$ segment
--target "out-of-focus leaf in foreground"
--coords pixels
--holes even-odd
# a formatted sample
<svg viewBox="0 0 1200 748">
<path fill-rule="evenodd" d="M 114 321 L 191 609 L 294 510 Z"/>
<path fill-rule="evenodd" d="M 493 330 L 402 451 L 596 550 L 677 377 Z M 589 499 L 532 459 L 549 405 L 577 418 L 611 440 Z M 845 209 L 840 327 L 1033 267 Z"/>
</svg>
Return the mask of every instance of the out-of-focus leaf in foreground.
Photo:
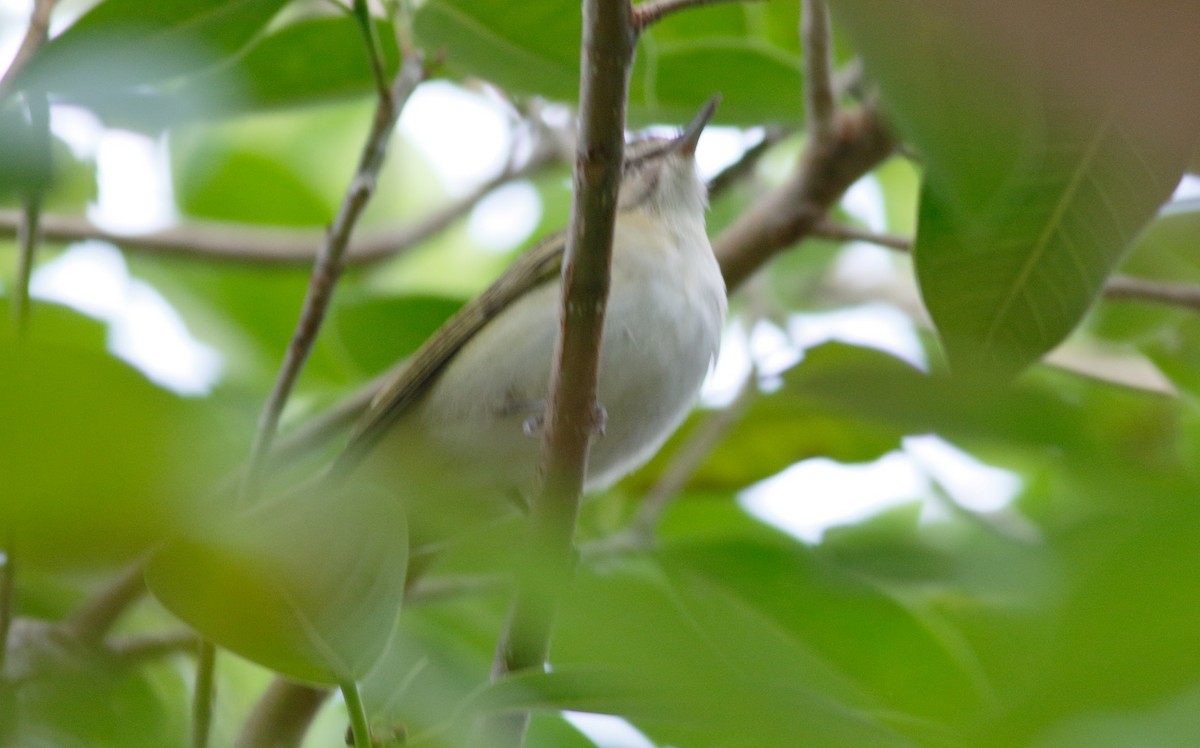
<svg viewBox="0 0 1200 748">
<path fill-rule="evenodd" d="M 403 509 L 391 495 L 361 487 L 339 490 L 302 490 L 242 512 L 223 507 L 220 518 L 169 542 L 151 561 L 146 576 L 152 591 L 171 611 L 218 644 L 260 664 L 300 680 L 330 684 L 344 684 L 361 679 L 380 656 L 392 634 L 405 585 L 409 542 Z"/>
<path fill-rule="evenodd" d="M 1068 88 L 1055 75 L 1050 44 L 1034 24 L 1020 25 L 1000 42 L 971 2 L 952 9 L 933 8 L 911 1 L 882 6 L 857 0 L 839 0 L 840 18 L 855 39 L 872 74 L 878 78 L 896 122 L 922 152 L 927 168 L 914 255 L 923 295 L 953 365 L 962 372 L 1001 379 L 1017 373 L 1062 341 L 1081 319 L 1132 240 L 1177 184 L 1196 141 L 1154 139 L 1145 123 L 1159 114 L 1129 105 L 1117 85 Z M 1145 54 L 1154 47 L 1154 39 L 1142 39 Z M 1174 22 L 1164 14 L 1158 20 L 1167 26 Z"/>
</svg>

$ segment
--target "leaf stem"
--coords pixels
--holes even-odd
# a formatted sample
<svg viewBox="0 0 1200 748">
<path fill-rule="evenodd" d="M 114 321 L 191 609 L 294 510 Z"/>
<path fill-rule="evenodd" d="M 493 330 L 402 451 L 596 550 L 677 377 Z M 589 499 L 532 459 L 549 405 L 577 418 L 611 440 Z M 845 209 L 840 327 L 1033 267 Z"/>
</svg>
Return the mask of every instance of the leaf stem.
<svg viewBox="0 0 1200 748">
<path fill-rule="evenodd" d="M 371 748 L 372 744 L 369 724 L 359 689 L 357 683 L 351 681 L 343 683 L 340 687 L 348 713 L 350 722 L 354 748 Z"/>
</svg>

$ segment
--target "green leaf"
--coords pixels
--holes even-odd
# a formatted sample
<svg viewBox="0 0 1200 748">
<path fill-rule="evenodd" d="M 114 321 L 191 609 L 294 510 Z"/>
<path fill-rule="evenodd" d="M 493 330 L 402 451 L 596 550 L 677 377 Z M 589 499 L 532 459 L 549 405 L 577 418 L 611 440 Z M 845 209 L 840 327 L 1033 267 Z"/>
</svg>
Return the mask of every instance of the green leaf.
<svg viewBox="0 0 1200 748">
<path fill-rule="evenodd" d="M 0 537 L 11 538 L 24 564 L 36 567 L 123 562 L 190 520 L 191 501 L 227 466 L 215 406 L 211 410 L 158 389 L 131 367 L 100 351 L 74 347 L 89 342 L 96 333 L 90 325 L 70 322 L 70 313 L 48 316 L 35 306 L 32 331 L 35 338 L 19 346 L 0 339 L 0 387 L 4 402 L 0 428 Z M 49 335 L 70 336 L 68 345 L 46 342 Z"/>
<path fill-rule="evenodd" d="M 896 122 L 926 158 L 927 172 L 921 203 L 915 259 L 923 297 L 954 366 L 964 372 L 1002 379 L 1020 371 L 1064 339 L 1079 322 L 1134 237 L 1178 182 L 1191 149 L 1177 142 L 1146 139 L 1146 120 L 1158 115 L 1128 105 L 1100 80 L 1093 89 L 1064 90 L 1051 78 L 1050 50 L 1036 33 L 1012 30 L 1008 35 L 990 35 L 967 10 L 940 14 L 912 0 L 883 6 L 859 0 L 839 0 L 840 16 L 881 86 Z"/>
<path fill-rule="evenodd" d="M 687 746 L 824 745 L 912 745 L 900 735 L 880 723 L 853 685 L 807 646 L 701 579 L 676 574 L 666 577 L 652 559 L 604 562 L 581 572 L 561 613 L 551 656 L 552 668 L 608 671 L 646 695 L 618 712 L 634 720 L 639 728 L 660 742 Z"/>
<path fill-rule="evenodd" d="M 764 120 L 794 122 L 802 116 L 800 64 L 795 41 L 795 5 L 778 11 L 740 6 L 698 8 L 663 21 L 643 34 L 631 79 L 630 120 L 643 122 L 686 121 L 715 92 L 724 96 L 715 118 L 727 124 L 761 124 Z M 416 16 L 415 31 L 427 49 L 445 51 L 447 68 L 458 74 L 485 77 L 512 93 L 531 94 L 572 102 L 578 95 L 581 24 L 578 4 L 557 0 L 516 4 L 491 0 L 434 0 L 423 5 Z"/>
<path fill-rule="evenodd" d="M 328 333 L 336 335 L 338 342 L 364 372 L 378 373 L 409 356 L 455 312 L 462 306 L 461 300 L 429 295 L 407 295 L 399 297 L 371 297 L 348 300 L 336 308 Z"/>
<path fill-rule="evenodd" d="M 393 496 L 361 487 L 332 491 L 321 485 L 319 491 L 303 490 L 240 513 L 225 506 L 213 526 L 174 539 L 155 555 L 147 568 L 147 581 L 155 595 L 170 610 L 219 645 L 292 678 L 319 683 L 340 684 L 360 680 L 377 661 L 391 637 L 405 585 L 408 553 L 407 530 L 403 510 Z"/>
<path fill-rule="evenodd" d="M 230 106 L 235 111 L 315 104 L 369 94 L 374 91 L 374 83 L 362 34 L 356 20 L 346 13 L 338 16 L 311 18 L 289 24 L 258 39 L 230 65 L 223 66 L 189 85 L 210 85 L 238 90 L 242 97 Z M 387 69 L 395 70 L 399 56 L 391 24 L 381 22 L 377 24 Z"/>
<path fill-rule="evenodd" d="M 107 0 L 98 4 L 45 46 L 29 69 L 29 75 L 51 70 L 65 72 L 73 65 L 94 62 L 93 53 L 106 49 L 104 60 L 123 73 L 122 82 L 126 85 L 156 83 L 177 75 L 194 71 L 197 65 L 209 64 L 210 60 L 232 55 L 246 45 L 288 1 L 282 0 Z M 157 60 L 157 66 L 144 67 L 147 60 Z"/>
</svg>

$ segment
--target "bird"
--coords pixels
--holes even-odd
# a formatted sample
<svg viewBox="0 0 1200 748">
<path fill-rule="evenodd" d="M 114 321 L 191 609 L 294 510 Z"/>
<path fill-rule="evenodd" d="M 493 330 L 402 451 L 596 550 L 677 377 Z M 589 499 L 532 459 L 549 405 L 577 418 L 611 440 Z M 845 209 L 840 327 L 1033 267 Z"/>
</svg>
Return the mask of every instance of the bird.
<svg viewBox="0 0 1200 748">
<path fill-rule="evenodd" d="M 447 525 L 476 510 L 462 507 L 496 505 L 494 497 L 530 497 L 538 486 L 540 424 L 549 396 L 549 379 L 561 318 L 561 273 L 567 234 L 560 230 L 524 253 L 484 292 L 457 312 L 382 386 L 329 471 L 330 476 L 362 475 L 433 514 L 443 511 Z M 675 139 L 649 138 L 632 142 L 626 148 L 615 218 L 610 287 L 599 358 L 597 401 L 603 412 L 604 431 L 592 442 L 583 488 L 588 493 L 605 489 L 649 460 L 686 418 L 718 353 L 727 310 L 726 287 L 706 233 L 707 190 L 697 171 L 694 156 L 697 143 L 717 104 L 714 98 Z"/>
</svg>

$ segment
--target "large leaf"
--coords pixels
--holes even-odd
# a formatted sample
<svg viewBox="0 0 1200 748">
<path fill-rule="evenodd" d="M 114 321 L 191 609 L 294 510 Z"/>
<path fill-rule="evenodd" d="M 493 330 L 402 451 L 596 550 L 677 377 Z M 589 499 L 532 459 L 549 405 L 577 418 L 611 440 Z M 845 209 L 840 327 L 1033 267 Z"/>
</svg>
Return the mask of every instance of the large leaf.
<svg viewBox="0 0 1200 748">
<path fill-rule="evenodd" d="M 406 579 L 408 547 L 404 513 L 395 497 L 370 489 L 331 490 L 326 485 L 319 491 L 305 490 L 241 513 L 223 506 L 220 521 L 173 540 L 154 556 L 146 572 L 151 591 L 174 613 L 220 645 L 290 677 L 320 683 L 343 684 L 361 679 L 380 657 L 392 634 Z"/>
<path fill-rule="evenodd" d="M 992 34 L 972 2 L 944 11 L 911 1 L 881 5 L 860 0 L 839 0 L 840 15 L 881 86 L 897 123 L 928 160 L 915 253 L 922 294 L 954 365 L 962 371 L 1002 378 L 1016 373 L 1060 342 L 1078 323 L 1141 226 L 1150 219 L 1178 181 L 1191 150 L 1189 143 L 1150 138 L 1144 121 L 1157 115 L 1129 105 L 1114 87 L 1071 88 L 1052 74 L 1050 45 L 1033 23 L 1006 34 Z"/>
<path fill-rule="evenodd" d="M 680 121 L 689 118 L 703 101 L 719 92 L 725 97 L 716 117 L 723 123 L 760 124 L 764 121 L 796 121 L 802 114 L 800 66 L 794 35 L 797 7 L 789 3 L 771 9 L 741 5 L 696 9 L 665 20 L 643 34 L 631 79 L 630 114 L 635 121 Z M 561 0 L 540 0 L 516 5 L 496 0 L 434 0 L 423 5 L 416 18 L 416 32 L 430 50 L 445 50 L 447 66 L 454 72 L 487 78 L 509 91 L 571 101 L 578 96 L 581 24 L 578 4 Z"/>
</svg>

